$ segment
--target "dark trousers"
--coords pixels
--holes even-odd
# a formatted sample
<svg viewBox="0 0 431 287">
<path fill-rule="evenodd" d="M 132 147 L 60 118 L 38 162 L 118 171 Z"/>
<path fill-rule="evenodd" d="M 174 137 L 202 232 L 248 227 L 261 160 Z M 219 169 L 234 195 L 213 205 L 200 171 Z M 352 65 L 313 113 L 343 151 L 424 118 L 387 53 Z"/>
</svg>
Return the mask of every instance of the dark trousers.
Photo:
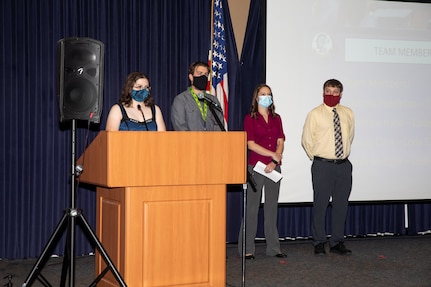
<svg viewBox="0 0 431 287">
<path fill-rule="evenodd" d="M 348 200 L 351 192 L 352 184 L 352 165 L 348 159 L 345 163 L 337 164 L 316 160 L 314 160 L 311 168 L 312 174 L 312 179 L 314 194 L 312 226 L 313 240 L 313 245 L 315 246 L 320 243 L 327 243 L 326 222 L 326 213 L 331 196 L 332 198 L 331 227 L 330 247 L 334 246 L 338 243 L 344 241 L 345 222 L 348 206 Z"/>
<path fill-rule="evenodd" d="M 248 170 L 252 175 L 257 185 L 255 192 L 248 182 L 247 193 L 246 228 L 246 254 L 255 254 L 255 241 L 258 225 L 258 216 L 262 195 L 262 188 L 264 187 L 265 200 L 264 205 L 264 229 L 266 244 L 266 255 L 271 256 L 281 253 L 280 246 L 278 229 L 277 228 L 278 201 L 280 186 L 280 181 L 275 183 L 270 179 L 253 171 L 253 166 L 248 164 Z M 238 250 L 241 255 L 242 253 L 242 234 L 244 221 L 242 221 L 238 241 Z M 279 172 L 281 172 L 279 165 L 275 169 Z"/>
</svg>

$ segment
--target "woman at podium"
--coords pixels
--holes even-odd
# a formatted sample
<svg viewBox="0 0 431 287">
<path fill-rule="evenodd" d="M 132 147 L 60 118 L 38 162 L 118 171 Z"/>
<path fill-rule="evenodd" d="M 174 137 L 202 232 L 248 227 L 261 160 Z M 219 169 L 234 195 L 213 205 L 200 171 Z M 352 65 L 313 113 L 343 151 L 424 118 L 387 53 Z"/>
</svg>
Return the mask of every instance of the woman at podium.
<svg viewBox="0 0 431 287">
<path fill-rule="evenodd" d="M 154 104 L 154 100 L 151 94 L 151 89 L 149 79 L 145 74 L 138 72 L 133 72 L 128 75 L 122 89 L 121 96 L 118 103 L 113 105 L 108 115 L 106 127 L 106 131 L 166 131 L 166 127 L 160 107 Z"/>
</svg>

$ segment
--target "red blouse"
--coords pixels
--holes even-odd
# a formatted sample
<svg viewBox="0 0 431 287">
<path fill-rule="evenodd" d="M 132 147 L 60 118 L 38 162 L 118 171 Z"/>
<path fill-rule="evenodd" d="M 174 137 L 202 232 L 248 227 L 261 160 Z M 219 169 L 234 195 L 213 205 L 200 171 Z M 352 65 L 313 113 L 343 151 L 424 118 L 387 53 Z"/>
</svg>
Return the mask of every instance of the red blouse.
<svg viewBox="0 0 431 287">
<path fill-rule="evenodd" d="M 250 114 L 247 114 L 244 119 L 244 129 L 247 134 L 247 141 L 253 141 L 257 144 L 267 149 L 272 151 L 276 151 L 277 147 L 277 140 L 280 138 L 285 139 L 285 136 L 283 130 L 281 117 L 277 113 L 275 117 L 269 116 L 268 119 L 268 124 L 262 115 L 258 114 L 257 118 L 252 118 Z M 259 161 L 265 164 L 271 163 L 271 157 L 263 156 L 255 152 L 248 150 L 248 164 L 255 165 Z"/>
</svg>

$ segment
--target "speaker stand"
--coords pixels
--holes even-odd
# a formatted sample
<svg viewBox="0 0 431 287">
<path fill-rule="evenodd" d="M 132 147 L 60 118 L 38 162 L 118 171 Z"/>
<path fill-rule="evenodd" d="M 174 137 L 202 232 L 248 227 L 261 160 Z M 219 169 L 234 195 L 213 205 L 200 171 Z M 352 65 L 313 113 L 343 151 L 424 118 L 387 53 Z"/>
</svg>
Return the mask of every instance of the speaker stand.
<svg viewBox="0 0 431 287">
<path fill-rule="evenodd" d="M 77 223 L 80 223 L 82 229 L 88 238 L 96 247 L 107 266 L 95 279 L 89 286 L 95 286 L 110 269 L 120 286 L 127 287 L 123 279 L 105 250 L 83 215 L 82 210 L 75 208 L 76 192 L 76 188 L 75 181 L 76 177 L 75 164 L 75 154 L 76 120 L 73 118 L 72 123 L 71 157 L 72 163 L 71 186 L 70 198 L 71 204 L 70 208 L 66 209 L 63 216 L 59 222 L 55 230 L 48 241 L 45 247 L 22 286 L 22 287 L 31 286 L 36 279 L 45 286 L 52 286 L 45 277 L 40 274 L 52 251 L 57 244 L 62 234 L 67 228 L 66 249 L 63 264 L 60 286 L 65 286 L 66 277 L 68 279 L 69 287 L 75 286 L 75 228 Z"/>
</svg>

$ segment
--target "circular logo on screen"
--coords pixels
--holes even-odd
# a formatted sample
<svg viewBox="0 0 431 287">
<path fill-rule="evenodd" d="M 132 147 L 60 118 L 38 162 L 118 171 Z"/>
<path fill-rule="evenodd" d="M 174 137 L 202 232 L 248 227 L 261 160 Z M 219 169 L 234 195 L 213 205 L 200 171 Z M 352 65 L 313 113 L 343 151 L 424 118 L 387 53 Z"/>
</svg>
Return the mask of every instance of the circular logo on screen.
<svg viewBox="0 0 431 287">
<path fill-rule="evenodd" d="M 324 33 L 319 33 L 314 36 L 314 37 L 312 41 L 312 47 L 314 52 L 319 55 L 327 55 L 332 51 L 333 47 L 333 43 L 331 38 L 328 34 Z"/>
</svg>

